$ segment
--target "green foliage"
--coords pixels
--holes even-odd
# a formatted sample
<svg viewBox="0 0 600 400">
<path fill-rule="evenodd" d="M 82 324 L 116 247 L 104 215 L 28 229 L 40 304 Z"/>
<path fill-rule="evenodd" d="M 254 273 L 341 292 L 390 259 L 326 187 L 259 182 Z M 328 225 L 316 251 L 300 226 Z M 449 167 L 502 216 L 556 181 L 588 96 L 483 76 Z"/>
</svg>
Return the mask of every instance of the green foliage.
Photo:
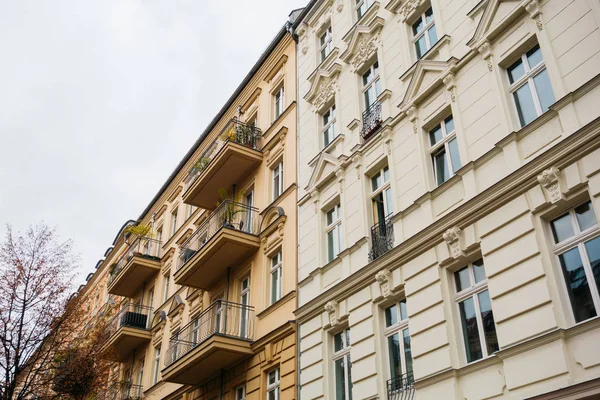
<svg viewBox="0 0 600 400">
<path fill-rule="evenodd" d="M 151 228 L 149 225 L 139 224 L 137 225 L 129 226 L 123 231 L 127 234 L 132 234 L 137 237 L 148 237 L 150 234 Z"/>
<path fill-rule="evenodd" d="M 200 171 L 200 172 L 204 170 L 212 160 L 210 159 L 212 158 L 203 155 L 203 156 L 200 157 L 194 165 L 193 168 L 198 171 Z"/>
</svg>

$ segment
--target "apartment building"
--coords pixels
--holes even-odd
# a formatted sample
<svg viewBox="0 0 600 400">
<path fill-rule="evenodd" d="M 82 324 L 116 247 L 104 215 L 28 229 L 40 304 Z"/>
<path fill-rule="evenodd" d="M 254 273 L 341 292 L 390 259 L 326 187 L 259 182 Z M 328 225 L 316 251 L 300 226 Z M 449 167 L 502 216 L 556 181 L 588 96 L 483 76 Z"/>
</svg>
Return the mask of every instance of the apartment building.
<svg viewBox="0 0 600 400">
<path fill-rule="evenodd" d="M 600 127 L 598 105 L 600 101 L 600 2 L 593 0 L 313 0 L 294 24 L 298 39 L 298 212 L 299 234 L 298 267 L 299 399 L 582 399 L 600 393 Z"/>
<path fill-rule="evenodd" d="M 111 376 L 111 385 L 96 399 L 135 398 L 182 399 L 296 399 L 296 330 L 295 319 L 297 276 L 296 101 L 296 64 L 295 43 L 286 23 L 243 81 L 205 130 L 137 220 L 125 224 L 88 283 L 101 282 L 100 277 L 105 277 L 105 288 L 82 288 L 101 292 L 105 302 L 98 315 L 108 319 L 105 350 L 115 361 Z"/>
</svg>

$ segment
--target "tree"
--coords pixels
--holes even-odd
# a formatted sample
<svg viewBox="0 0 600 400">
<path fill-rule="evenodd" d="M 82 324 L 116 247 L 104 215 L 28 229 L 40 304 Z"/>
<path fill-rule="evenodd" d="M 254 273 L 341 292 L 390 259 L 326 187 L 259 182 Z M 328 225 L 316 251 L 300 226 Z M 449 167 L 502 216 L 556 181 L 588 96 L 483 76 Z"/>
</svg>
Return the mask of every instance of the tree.
<svg viewBox="0 0 600 400">
<path fill-rule="evenodd" d="M 8 225 L 6 236 L 0 247 L 0 400 L 36 398 L 46 399 L 63 397 L 51 389 L 61 382 L 61 361 L 68 361 L 69 369 L 93 365 L 98 352 L 90 350 L 98 347 L 99 330 L 93 335 L 86 335 L 84 319 L 86 314 L 82 299 L 77 296 L 71 296 L 78 260 L 74 253 L 72 240 L 60 241 L 56 231 L 43 224 L 28 228 L 24 234 L 16 233 Z M 82 384 L 89 390 L 93 389 L 94 377 Z M 73 375 L 64 374 L 64 367 L 62 384 L 68 383 Z M 68 397 L 77 398 L 69 393 Z M 82 386 L 76 383 L 72 386 Z"/>
</svg>

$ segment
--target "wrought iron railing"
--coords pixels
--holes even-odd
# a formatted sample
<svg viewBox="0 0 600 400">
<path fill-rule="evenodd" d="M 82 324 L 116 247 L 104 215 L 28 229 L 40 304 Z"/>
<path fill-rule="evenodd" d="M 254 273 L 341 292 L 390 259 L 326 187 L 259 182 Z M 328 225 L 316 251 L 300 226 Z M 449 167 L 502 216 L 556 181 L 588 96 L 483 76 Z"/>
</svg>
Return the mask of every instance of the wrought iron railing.
<svg viewBox="0 0 600 400">
<path fill-rule="evenodd" d="M 362 126 L 361 135 L 363 142 L 368 140 L 380 127 L 382 122 L 382 106 L 379 101 L 375 101 L 368 109 L 363 112 L 362 119 Z"/>
<path fill-rule="evenodd" d="M 116 278 L 123 270 L 127 264 L 134 256 L 138 256 L 150 259 L 160 260 L 160 241 L 147 237 L 137 237 L 123 254 L 110 268 L 109 284 L 113 282 Z"/>
<path fill-rule="evenodd" d="M 133 304 L 127 304 L 121 308 L 121 309 L 108 323 L 106 327 L 105 336 L 107 340 L 119 329 L 122 327 L 129 327 L 144 330 L 150 329 L 152 316 L 152 308 L 148 306 L 144 306 Z"/>
<path fill-rule="evenodd" d="M 94 400 L 128 400 L 143 399 L 143 387 L 140 385 L 136 385 L 129 382 L 117 382 L 111 385 L 110 385 L 103 391 L 97 394 L 94 398 Z"/>
<path fill-rule="evenodd" d="M 200 225 L 190 238 L 189 238 L 181 245 L 178 263 L 178 270 L 189 260 L 221 229 L 230 229 L 237 230 L 254 235 L 258 235 L 259 223 L 259 216 L 258 209 L 241 203 L 234 202 L 230 200 L 224 200 L 211 214 L 208 219 Z"/>
<path fill-rule="evenodd" d="M 400 376 L 395 377 L 387 381 L 388 400 L 413 400 L 415 396 L 415 390 L 413 385 L 414 379 L 412 373 L 408 373 Z"/>
<path fill-rule="evenodd" d="M 188 174 L 185 180 L 185 186 L 184 191 L 188 189 L 208 166 L 225 145 L 229 142 L 236 143 L 254 149 L 259 149 L 259 140 L 261 136 L 261 130 L 255 126 L 238 121 L 236 118 L 232 118 L 219 134 L 206 149 L 198 159 Z"/>
<path fill-rule="evenodd" d="M 185 326 L 177 333 L 171 337 L 168 351 L 166 353 L 165 366 L 169 366 L 177 361 L 206 340 L 215 335 L 231 337 L 246 340 L 253 340 L 254 336 L 254 308 L 250 306 L 221 300 L 218 300 L 213 303 L 197 317 Z"/>
<path fill-rule="evenodd" d="M 378 223 L 371 227 L 371 248 L 369 252 L 369 261 L 373 261 L 394 248 L 394 237 L 393 224 L 390 217 L 388 217 L 382 222 Z"/>
</svg>

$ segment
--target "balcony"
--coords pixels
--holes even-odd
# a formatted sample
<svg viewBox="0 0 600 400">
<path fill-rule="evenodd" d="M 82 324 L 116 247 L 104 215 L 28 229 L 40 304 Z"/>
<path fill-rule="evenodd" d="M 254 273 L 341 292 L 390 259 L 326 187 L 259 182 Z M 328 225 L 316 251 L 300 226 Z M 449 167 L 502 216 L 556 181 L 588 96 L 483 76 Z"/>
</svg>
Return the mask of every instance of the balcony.
<svg viewBox="0 0 600 400">
<path fill-rule="evenodd" d="M 103 351 L 108 357 L 113 358 L 120 362 L 128 360 L 133 351 L 145 345 L 150 342 L 152 335 L 150 330 L 152 317 L 152 310 L 150 307 L 130 304 L 120 310 L 109 322 L 106 328 L 105 337 L 105 342 L 103 347 Z"/>
<path fill-rule="evenodd" d="M 218 136 L 208 147 L 200 157 L 186 178 L 183 199 L 185 203 L 194 205 L 205 209 L 213 210 L 220 199 L 218 193 L 219 188 L 228 188 L 244 179 L 262 160 L 262 152 L 258 150 L 258 143 L 262 132 L 256 127 L 239 122 L 234 117 L 225 127 Z"/>
<path fill-rule="evenodd" d="M 394 237 L 393 224 L 390 217 L 388 217 L 382 222 L 378 223 L 371 227 L 371 248 L 369 252 L 369 262 L 373 261 L 390 251 L 394 246 Z"/>
<path fill-rule="evenodd" d="M 254 309 L 250 306 L 219 300 L 212 304 L 196 318 L 187 325 L 177 334 L 171 337 L 169 348 L 166 354 L 165 367 L 162 371 L 163 381 L 194 385 L 202 382 L 219 371 L 243 360 L 254 354 L 250 347 L 254 333 Z"/>
<path fill-rule="evenodd" d="M 94 398 L 94 400 L 134 400 L 143 398 L 143 387 L 140 385 L 135 385 L 129 382 L 117 382 L 111 385 L 110 385 L 103 391 L 97 394 Z"/>
<path fill-rule="evenodd" d="M 146 237 L 138 237 L 133 242 L 119 259 L 111 267 L 107 287 L 108 293 L 115 295 L 127 297 L 132 297 L 138 293 L 142 288 L 144 283 L 147 282 L 160 271 L 161 267 L 160 258 L 158 256 L 160 248 L 160 242 L 154 239 Z"/>
<path fill-rule="evenodd" d="M 207 290 L 218 279 L 225 276 L 227 268 L 238 264 L 260 247 L 260 240 L 258 236 L 259 223 L 259 215 L 257 209 L 243 204 L 225 200 L 181 247 L 176 271 L 173 278 L 177 284 Z"/>
<path fill-rule="evenodd" d="M 412 373 L 408 373 L 400 376 L 395 377 L 387 381 L 387 394 L 388 392 L 387 400 L 413 400 L 415 397 L 415 390 L 413 385 L 414 379 Z"/>
<path fill-rule="evenodd" d="M 375 101 L 367 110 L 363 112 L 362 119 L 362 129 L 360 133 L 363 143 L 367 141 L 378 131 L 381 126 L 382 120 L 382 106 L 379 101 Z"/>
</svg>

